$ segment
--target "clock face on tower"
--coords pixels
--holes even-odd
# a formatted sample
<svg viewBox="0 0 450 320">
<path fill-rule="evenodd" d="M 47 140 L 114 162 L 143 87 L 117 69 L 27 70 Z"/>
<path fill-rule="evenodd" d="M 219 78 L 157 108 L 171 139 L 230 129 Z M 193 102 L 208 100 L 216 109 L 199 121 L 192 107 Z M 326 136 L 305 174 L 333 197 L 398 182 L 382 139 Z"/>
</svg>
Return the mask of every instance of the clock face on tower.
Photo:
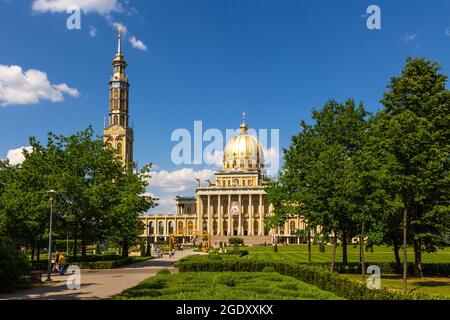
<svg viewBox="0 0 450 320">
<path fill-rule="evenodd" d="M 119 88 L 120 86 L 120 82 L 113 82 L 112 85 L 113 88 Z"/>
</svg>

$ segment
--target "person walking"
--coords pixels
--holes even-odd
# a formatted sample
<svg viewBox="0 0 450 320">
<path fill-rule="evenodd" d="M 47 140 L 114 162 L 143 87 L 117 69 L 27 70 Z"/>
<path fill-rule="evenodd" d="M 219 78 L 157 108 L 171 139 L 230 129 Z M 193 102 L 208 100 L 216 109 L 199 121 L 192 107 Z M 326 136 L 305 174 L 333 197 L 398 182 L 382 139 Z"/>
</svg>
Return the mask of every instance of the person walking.
<svg viewBox="0 0 450 320">
<path fill-rule="evenodd" d="M 59 257 L 60 273 L 60 275 L 64 275 L 66 262 L 66 258 L 62 252 L 61 255 Z"/>
<path fill-rule="evenodd" d="M 55 272 L 56 270 L 57 265 L 56 262 L 56 257 L 54 254 L 51 259 L 51 268 L 52 272 Z"/>
</svg>

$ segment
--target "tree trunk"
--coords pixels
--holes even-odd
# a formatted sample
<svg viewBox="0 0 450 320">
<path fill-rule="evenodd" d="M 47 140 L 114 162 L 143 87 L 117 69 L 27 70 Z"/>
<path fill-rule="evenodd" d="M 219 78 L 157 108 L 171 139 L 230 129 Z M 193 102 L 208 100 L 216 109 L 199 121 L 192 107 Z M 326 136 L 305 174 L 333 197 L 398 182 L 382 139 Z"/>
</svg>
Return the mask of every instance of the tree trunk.
<svg viewBox="0 0 450 320">
<path fill-rule="evenodd" d="M 81 256 L 83 260 L 85 260 L 87 255 L 87 251 L 86 248 L 87 250 L 86 246 L 87 248 L 86 242 L 83 238 L 81 241 Z"/>
<path fill-rule="evenodd" d="M 77 257 L 77 238 L 75 237 L 73 245 L 73 256 L 75 260 Z"/>
<path fill-rule="evenodd" d="M 128 257 L 128 239 L 124 238 L 123 240 L 122 255 L 124 257 Z"/>
<path fill-rule="evenodd" d="M 403 289 L 406 293 L 407 289 L 407 269 L 408 265 L 407 258 L 407 211 L 406 204 L 404 209 L 403 224 Z"/>
<path fill-rule="evenodd" d="M 308 240 L 307 238 L 308 244 L 308 263 L 310 264 L 312 262 L 311 245 L 311 230 L 309 230 L 308 233 Z"/>
<path fill-rule="evenodd" d="M 147 237 L 147 245 L 146 256 L 151 256 L 151 248 L 150 237 Z"/>
<path fill-rule="evenodd" d="M 342 255 L 343 253 L 342 260 L 344 265 L 347 265 L 348 263 L 347 245 L 347 236 L 345 232 L 344 231 L 342 238 L 342 250 L 343 248 Z"/>
<path fill-rule="evenodd" d="M 365 263 L 364 248 L 364 241 L 365 225 L 363 221 L 361 228 L 360 243 L 360 248 L 361 266 L 362 278 L 365 283 L 366 277 Z"/>
<path fill-rule="evenodd" d="M 35 250 L 36 246 L 34 242 L 32 245 L 31 252 L 31 261 L 32 261 L 36 260 L 34 259 L 35 257 L 34 258 L 35 254 Z"/>
<path fill-rule="evenodd" d="M 398 269 L 400 269 L 401 263 L 401 261 L 399 253 L 400 249 L 399 240 L 397 237 L 394 237 L 393 240 L 394 253 L 395 259 Z"/>
<path fill-rule="evenodd" d="M 40 262 L 40 251 L 41 249 L 40 244 L 40 240 L 38 240 L 38 242 L 36 246 L 37 256 L 36 261 L 39 262 Z"/>
<path fill-rule="evenodd" d="M 334 272 L 335 268 L 336 255 L 337 247 L 337 235 L 335 234 L 334 236 L 333 251 L 332 257 L 331 270 L 329 271 Z"/>
<path fill-rule="evenodd" d="M 420 239 L 415 239 L 414 242 L 415 263 L 415 275 L 419 277 L 423 277 L 422 261 L 421 256 L 421 243 Z"/>
</svg>

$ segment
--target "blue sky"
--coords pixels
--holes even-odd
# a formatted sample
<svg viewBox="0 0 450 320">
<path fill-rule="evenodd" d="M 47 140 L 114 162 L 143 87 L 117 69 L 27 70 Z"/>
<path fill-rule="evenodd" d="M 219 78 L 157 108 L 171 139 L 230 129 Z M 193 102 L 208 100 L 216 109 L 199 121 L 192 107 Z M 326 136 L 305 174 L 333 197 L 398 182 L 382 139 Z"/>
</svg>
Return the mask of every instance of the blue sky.
<svg viewBox="0 0 450 320">
<path fill-rule="evenodd" d="M 154 184 L 150 191 L 162 198 L 159 211 L 171 211 L 175 194 L 193 194 L 194 176 L 210 177 L 215 167 L 202 165 L 192 166 L 175 165 L 171 160 L 171 151 L 176 143 L 171 141 L 171 133 L 178 128 L 193 130 L 195 120 L 203 120 L 203 128 L 237 128 L 241 121 L 241 113 L 245 110 L 251 128 L 280 129 L 280 146 L 287 147 L 293 134 L 298 133 L 300 120 L 310 120 L 311 108 L 322 106 L 330 97 L 340 101 L 351 98 L 364 102 L 368 110 L 375 112 L 390 77 L 399 73 L 407 56 L 424 56 L 441 64 L 445 73 L 450 75 L 450 2 L 445 0 L 423 1 L 378 1 L 344 0 L 340 1 L 258 0 L 147 0 L 134 1 L 114 0 L 57 0 L 50 6 L 48 0 L 0 0 L 0 158 L 6 158 L 7 151 L 28 145 L 28 136 L 35 136 L 44 141 L 48 130 L 66 135 L 83 129 L 92 124 L 98 134 L 102 134 L 103 120 L 108 111 L 108 82 L 112 72 L 111 65 L 117 46 L 113 23 L 121 23 L 128 28 L 122 49 L 129 64 L 127 72 L 132 86 L 130 96 L 131 119 L 135 129 L 135 158 L 140 164 L 151 162 L 156 164 Z M 81 30 L 67 30 L 66 25 L 67 14 L 64 9 L 68 3 L 84 3 L 84 12 L 81 16 Z M 371 3 L 381 7 L 382 30 L 369 30 L 366 26 L 366 9 Z M 10 86 L 19 85 L 6 96 L 2 83 L 12 73 L 18 80 L 9 82 Z M 19 86 L 20 79 L 36 77 L 40 82 L 30 87 Z M 130 42 L 131 37 L 141 42 L 141 48 L 134 48 Z M 36 74 L 28 70 L 41 71 Z"/>
</svg>

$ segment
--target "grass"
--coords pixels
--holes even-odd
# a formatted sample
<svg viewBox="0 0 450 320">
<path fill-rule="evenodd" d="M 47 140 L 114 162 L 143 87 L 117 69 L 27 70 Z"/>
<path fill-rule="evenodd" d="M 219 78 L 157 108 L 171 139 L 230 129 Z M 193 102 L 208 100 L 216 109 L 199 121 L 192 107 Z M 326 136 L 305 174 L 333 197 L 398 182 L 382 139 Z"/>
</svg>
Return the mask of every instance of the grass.
<svg viewBox="0 0 450 320">
<path fill-rule="evenodd" d="M 408 287 L 409 291 L 416 293 L 426 293 L 432 295 L 441 295 L 450 298 L 450 278 L 442 277 L 425 277 L 421 278 L 408 278 Z M 402 279 L 402 275 L 382 275 L 381 282 L 381 287 L 397 290 L 402 290 L 403 286 Z M 340 276 L 344 276 L 356 281 L 362 282 L 361 275 L 357 274 L 343 274 Z"/>
<path fill-rule="evenodd" d="M 329 292 L 324 291 L 312 285 L 307 284 L 292 277 L 284 276 L 274 272 L 199 272 L 189 273 L 179 273 L 168 275 L 157 275 L 143 281 L 138 285 L 123 292 L 115 299 L 124 300 L 242 300 L 340 300 L 341 298 Z"/>
<path fill-rule="evenodd" d="M 281 246 L 278 246 L 278 253 L 273 253 L 273 246 L 244 247 L 243 250 L 247 250 L 250 254 L 245 257 L 271 261 L 275 261 L 280 260 L 296 262 L 307 262 L 308 255 L 307 250 L 307 245 L 285 245 Z M 393 262 L 395 261 L 392 247 L 382 246 L 374 246 L 374 252 L 365 252 L 365 259 L 367 263 L 386 262 Z M 450 248 L 445 248 L 444 250 L 440 250 L 436 253 L 422 253 L 422 262 L 427 263 L 450 263 Z M 332 252 L 332 246 L 326 246 L 325 252 L 319 252 L 319 246 L 313 244 L 312 249 L 312 263 L 331 262 Z M 354 247 L 352 244 L 347 247 L 348 251 L 348 262 L 359 262 L 359 247 Z M 337 249 L 336 262 L 342 262 L 342 247 L 338 247 Z M 412 248 L 408 248 L 408 260 L 412 263 L 414 260 L 414 253 Z"/>
</svg>

